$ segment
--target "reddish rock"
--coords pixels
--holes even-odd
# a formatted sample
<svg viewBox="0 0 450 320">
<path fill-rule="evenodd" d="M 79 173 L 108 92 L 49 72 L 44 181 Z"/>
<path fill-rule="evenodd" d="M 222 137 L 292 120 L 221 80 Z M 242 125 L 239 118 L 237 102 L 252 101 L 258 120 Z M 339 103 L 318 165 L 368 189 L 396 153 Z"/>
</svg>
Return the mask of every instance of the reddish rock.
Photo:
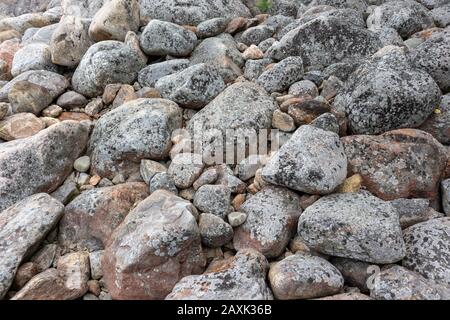
<svg viewBox="0 0 450 320">
<path fill-rule="evenodd" d="M 358 173 L 362 176 L 363 184 L 367 189 L 378 197 L 385 200 L 391 200 L 399 198 L 435 198 L 438 194 L 439 183 L 443 176 L 447 161 L 444 147 L 429 134 L 419 130 L 411 129 L 401 129 L 388 132 L 378 136 L 363 135 L 349 136 L 342 138 L 349 164 L 350 175 Z"/>
<path fill-rule="evenodd" d="M 39 269 L 37 265 L 35 263 L 31 262 L 27 262 L 20 266 L 17 271 L 16 274 L 13 284 L 13 288 L 16 289 L 20 289 L 32 278 L 37 274 L 39 273 Z"/>
<path fill-rule="evenodd" d="M 70 120 L 77 121 L 92 120 L 92 118 L 88 115 L 84 113 L 78 112 L 64 112 L 57 118 L 61 121 L 65 121 Z"/>
<path fill-rule="evenodd" d="M 11 71 L 12 63 L 15 53 L 21 48 L 20 41 L 16 39 L 10 39 L 12 40 L 7 40 L 3 42 L 1 40 L 0 43 L 0 61 L 4 61 L 6 65 L 6 70 L 2 70 L 5 72 L 1 74 L 0 75 L 0 80 L 7 81 L 11 80 L 12 78 Z"/>
<path fill-rule="evenodd" d="M 316 100 L 306 100 L 308 101 L 301 102 L 297 104 L 290 105 L 288 108 L 288 113 L 294 120 L 297 126 L 311 123 L 315 119 L 321 115 L 327 113 L 331 111 L 331 107 L 327 104 Z"/>
<path fill-rule="evenodd" d="M 0 138 L 7 141 L 29 137 L 34 135 L 45 128 L 45 123 L 40 119 L 31 113 L 19 113 L 11 116 L 7 117 L 0 122 Z"/>
<path fill-rule="evenodd" d="M 65 209 L 65 213 L 60 223 L 59 241 L 62 245 L 73 248 L 88 249 L 92 251 L 103 249 L 113 230 L 120 225 L 135 203 L 140 202 L 148 196 L 148 186 L 144 183 L 126 183 L 114 186 L 94 189 L 83 193 L 68 204 Z"/>
<path fill-rule="evenodd" d="M 177 282 L 184 277 L 193 274 L 199 274 L 203 271 L 205 260 L 202 250 L 199 230 L 193 213 L 194 209 L 191 203 L 180 198 L 169 192 L 162 190 L 158 190 L 139 204 L 113 233 L 105 252 L 102 264 L 105 283 L 113 299 L 134 299 L 139 300 L 162 299 L 169 294 Z"/>
</svg>

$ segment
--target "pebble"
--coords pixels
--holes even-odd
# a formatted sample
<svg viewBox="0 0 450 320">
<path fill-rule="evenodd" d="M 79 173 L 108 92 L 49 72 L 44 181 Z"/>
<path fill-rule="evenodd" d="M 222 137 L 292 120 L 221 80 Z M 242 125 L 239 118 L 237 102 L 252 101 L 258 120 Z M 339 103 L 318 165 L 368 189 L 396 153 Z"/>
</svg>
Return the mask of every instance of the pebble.
<svg viewBox="0 0 450 320">
<path fill-rule="evenodd" d="M 90 160 L 89 156 L 84 156 L 82 157 L 81 157 L 76 160 L 75 159 L 74 166 L 73 164 L 75 170 L 79 172 L 84 173 L 88 171 L 90 167 Z"/>
</svg>

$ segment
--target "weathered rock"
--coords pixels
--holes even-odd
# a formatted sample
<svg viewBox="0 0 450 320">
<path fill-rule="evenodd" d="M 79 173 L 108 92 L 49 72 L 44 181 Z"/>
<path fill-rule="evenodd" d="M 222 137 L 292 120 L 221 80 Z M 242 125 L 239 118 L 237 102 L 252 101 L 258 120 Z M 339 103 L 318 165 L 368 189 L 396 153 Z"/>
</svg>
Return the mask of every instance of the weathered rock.
<svg viewBox="0 0 450 320">
<path fill-rule="evenodd" d="M 329 131 L 325 131 L 312 126 L 301 126 L 293 135 L 280 149 L 276 154 L 269 159 L 268 163 L 262 172 L 263 179 L 270 183 L 285 186 L 292 189 L 312 194 L 326 194 L 330 193 L 340 185 L 345 179 L 347 175 L 347 159 L 345 155 L 343 146 L 339 141 L 338 135 Z"/>
<path fill-rule="evenodd" d="M 441 102 L 439 108 L 418 128 L 433 135 L 433 137 L 443 144 L 450 144 L 450 94 L 442 96 Z"/>
<path fill-rule="evenodd" d="M 337 134 L 340 134 L 340 125 L 339 121 L 336 116 L 331 113 L 324 113 L 313 120 L 310 124 L 315 127 L 319 128 L 323 130 L 330 131 Z"/>
<path fill-rule="evenodd" d="M 55 23 L 39 28 L 29 28 L 24 34 L 22 38 L 22 41 L 25 45 L 33 43 L 43 43 L 49 45 L 50 45 L 51 39 L 54 32 L 57 28 L 59 23 Z M 28 37 L 27 36 L 27 32 L 31 30 L 33 34 Z"/>
<path fill-rule="evenodd" d="M 144 182 L 148 184 L 154 175 L 158 173 L 165 172 L 167 171 L 167 167 L 162 164 L 158 162 L 146 159 L 142 159 L 144 160 L 141 160 L 140 168 L 140 172 L 141 176 L 144 181 Z"/>
<path fill-rule="evenodd" d="M 192 212 L 192 204 L 165 191 L 159 190 L 143 201 L 134 209 L 114 232 L 104 254 L 103 263 L 103 272 L 105 282 L 111 295 L 115 299 L 163 299 L 173 288 L 180 279 L 188 275 L 201 273 L 205 264 L 201 248 L 199 230 Z M 134 249 L 130 250 L 131 245 Z"/>
<path fill-rule="evenodd" d="M 138 1 L 134 0 L 111 0 L 113 1 L 106 2 L 98 12 L 95 15 L 89 28 L 89 36 L 96 42 L 108 40 L 113 40 L 124 41 L 128 31 L 138 32 L 140 21 L 140 9 Z"/>
<path fill-rule="evenodd" d="M 286 90 L 292 84 L 299 80 L 303 77 L 303 62 L 301 57 L 288 57 L 261 74 L 257 80 L 257 83 L 270 93 L 275 92 L 282 92 Z"/>
<path fill-rule="evenodd" d="M 388 132 L 379 136 L 370 136 L 366 135 L 345 137 L 341 139 L 348 159 L 348 170 L 353 174 L 359 173 L 363 179 L 363 185 L 376 196 L 385 200 L 392 200 L 398 198 L 435 198 L 438 193 L 438 185 L 446 165 L 446 154 L 442 146 L 430 135 L 422 131 L 411 129 L 402 129 Z"/>
<path fill-rule="evenodd" d="M 96 12 L 98 12 L 107 0 L 61 0 L 61 5 L 64 15 L 70 15 L 77 16 L 85 18 L 93 18 Z"/>
<path fill-rule="evenodd" d="M 209 184 L 214 184 L 217 180 L 219 176 L 218 170 L 216 168 L 212 168 L 204 171 L 192 185 L 194 190 L 197 191 L 201 186 Z"/>
<path fill-rule="evenodd" d="M 202 243 L 208 247 L 213 248 L 221 247 L 229 242 L 233 239 L 233 231 L 232 227 L 221 218 L 216 215 L 207 213 L 202 213 L 199 218 L 199 229 L 202 241 Z"/>
<path fill-rule="evenodd" d="M 173 23 L 152 19 L 145 28 L 140 38 L 140 44 L 143 50 L 147 55 L 154 56 L 161 56 L 170 55 L 180 57 L 189 55 L 193 50 L 196 44 L 197 38 L 195 33 Z"/>
<path fill-rule="evenodd" d="M 228 35 L 229 36 L 214 37 L 203 40 L 194 50 L 191 55 L 190 64 L 193 65 L 201 63 L 207 64 L 216 68 L 219 72 L 225 82 L 233 82 L 238 77 L 242 75 L 242 68 L 244 64 L 244 60 L 241 53 L 237 48 L 237 44 L 232 37 Z"/>
<path fill-rule="evenodd" d="M 0 138 L 7 141 L 18 139 L 26 138 L 34 135 L 45 128 L 44 122 L 31 113 L 19 113 L 11 116 L 7 117 L 0 121 Z"/>
<path fill-rule="evenodd" d="M 74 74 L 72 80 L 73 89 L 87 97 L 94 97 L 102 94 L 106 85 L 115 83 L 130 84 L 136 79 L 139 71 L 146 66 L 147 58 L 140 49 L 137 37 L 133 32 L 129 32 L 124 43 L 112 40 L 99 42 L 90 47 L 83 57 Z"/>
<path fill-rule="evenodd" d="M 134 172 L 138 172 L 141 159 L 148 159 L 160 160 L 168 156 L 171 146 L 171 135 L 174 130 L 181 128 L 181 109 L 173 102 L 161 99 L 138 99 L 126 103 L 101 117 L 93 130 L 88 151 L 91 155 L 92 171 L 100 176 L 112 179 L 118 172 L 126 176 Z"/>
<path fill-rule="evenodd" d="M 251 15 L 249 9 L 239 0 L 194 0 L 196 1 L 190 0 L 182 2 L 174 0 L 140 0 L 141 10 L 141 16 L 148 17 L 154 19 L 158 19 L 175 23 L 182 25 L 196 25 L 206 20 L 219 17 L 223 18 L 246 17 L 250 17 Z"/>
<path fill-rule="evenodd" d="M 199 38 L 207 38 L 216 36 L 225 31 L 226 28 L 229 22 L 229 19 L 221 17 L 217 17 L 219 18 L 215 18 L 204 21 L 198 24 L 196 33 Z"/>
<path fill-rule="evenodd" d="M 291 132 L 295 130 L 296 126 L 294 120 L 290 115 L 279 110 L 275 110 L 273 114 L 272 121 L 272 127 L 286 132 Z"/>
<path fill-rule="evenodd" d="M 52 243 L 53 244 L 48 244 L 44 245 L 41 249 L 32 256 L 30 260 L 31 261 L 35 264 L 39 272 L 41 272 L 51 267 L 53 264 L 57 253 L 58 247 L 57 245 Z"/>
<path fill-rule="evenodd" d="M 450 36 L 450 32 L 443 32 L 432 36 L 413 50 L 411 57 L 412 64 L 417 68 L 421 69 L 428 73 L 436 82 L 438 84 L 442 91 L 447 92 L 450 90 Z"/>
<path fill-rule="evenodd" d="M 305 210 L 299 219 L 298 234 L 310 248 L 322 253 L 335 256 L 382 264 L 397 262 L 405 256 L 405 247 L 399 222 L 398 213 L 392 205 L 369 194 L 370 193 L 348 193 L 336 194 L 321 198 Z"/>
<path fill-rule="evenodd" d="M 288 107 L 288 113 L 295 121 L 296 125 L 300 126 L 305 124 L 309 124 L 322 114 L 328 113 L 332 110 L 329 104 L 316 100 L 311 100 L 301 101 L 304 99 L 300 98 L 298 103 L 295 103 L 295 98 L 292 100 L 294 103 Z"/>
<path fill-rule="evenodd" d="M 251 27 L 244 31 L 240 36 L 240 40 L 245 44 L 249 46 L 253 44 L 256 45 L 269 38 L 274 34 L 275 29 L 271 26 L 266 24 L 262 24 L 254 27 Z"/>
<path fill-rule="evenodd" d="M 0 6 L 0 13 L 10 16 L 19 16 L 26 13 L 35 12 L 45 11 L 47 7 L 51 0 L 37 0 L 33 1 L 23 0 L 3 0 Z"/>
<path fill-rule="evenodd" d="M 142 183 L 126 183 L 110 187 L 98 188 L 84 192 L 67 205 L 64 216 L 60 223 L 59 232 L 59 241 L 62 245 L 70 248 L 87 249 L 90 251 L 94 251 L 103 249 L 111 234 L 122 222 L 130 211 L 134 204 L 138 203 L 148 196 L 148 189 L 146 185 Z"/>
<path fill-rule="evenodd" d="M 8 95 L 10 92 L 18 82 L 26 81 L 31 83 L 42 87 L 48 90 L 51 98 L 54 99 L 63 93 L 69 85 L 67 79 L 60 75 L 49 71 L 41 70 L 34 70 L 25 72 L 16 77 L 0 89 L 0 102 L 8 102 Z M 41 109 L 41 110 L 49 105 L 51 101 Z M 25 87 L 22 91 L 26 91 Z M 26 96 L 25 93 L 21 94 Z M 29 100 L 33 100 L 31 97 Z"/>
<path fill-rule="evenodd" d="M 446 4 L 446 5 L 441 6 L 434 9 L 430 11 L 431 14 L 433 18 L 434 22 L 437 27 L 445 28 L 446 26 L 450 25 L 450 4 Z"/>
<path fill-rule="evenodd" d="M 350 77 L 341 93 L 335 98 L 335 106 L 341 111 L 345 111 L 348 115 L 350 131 L 359 134 L 379 134 L 390 130 L 408 127 L 418 127 L 425 121 L 439 104 L 441 93 L 438 86 L 428 74 L 418 69 L 412 68 L 403 50 L 397 47 L 385 47 L 376 54 L 366 63 L 360 66 Z"/>
<path fill-rule="evenodd" d="M 344 280 L 339 270 L 323 258 L 297 253 L 278 262 L 271 266 L 268 277 L 275 297 L 280 300 L 309 299 L 327 296 L 339 293 L 343 289 Z"/>
<path fill-rule="evenodd" d="M 225 89 L 225 84 L 222 78 L 216 69 L 207 65 L 202 63 L 190 67 L 177 73 L 160 78 L 155 84 L 155 88 L 159 90 L 163 98 L 171 100 L 186 108 L 199 109 L 203 107 L 216 97 L 219 93 Z"/>
<path fill-rule="evenodd" d="M 373 300 L 368 296 L 364 294 L 355 292 L 351 292 L 347 293 L 344 293 L 326 297 L 322 298 L 314 299 L 316 300 L 320 300 L 347 301 L 351 301 L 358 300 L 356 301 L 363 300 Z"/>
<path fill-rule="evenodd" d="M 11 70 L 13 62 L 14 57 L 17 51 L 21 48 L 20 41 L 16 39 L 14 39 L 3 41 L 2 42 L 0 38 L 0 63 L 3 65 L 0 69 L 0 80 L 8 81 L 12 79 Z"/>
<path fill-rule="evenodd" d="M 415 224 L 429 220 L 443 217 L 443 214 L 437 211 L 430 207 L 430 201 L 427 199 L 397 199 L 390 202 L 396 209 L 399 214 L 400 222 L 402 229 L 409 227 Z"/>
<path fill-rule="evenodd" d="M 152 64 L 139 71 L 138 78 L 139 84 L 142 86 L 154 87 L 157 81 L 162 78 L 169 75 L 173 74 L 188 68 L 189 64 L 189 60 L 185 59 L 175 59 L 166 61 Z"/>
<path fill-rule="evenodd" d="M 417 273 L 409 270 L 400 266 L 392 266 L 392 267 L 385 269 L 375 276 L 370 294 L 372 298 L 379 300 L 447 300 L 450 296 L 450 289 L 444 287 L 436 284 L 431 281 L 426 279 Z"/>
<path fill-rule="evenodd" d="M 363 292 L 369 292 L 368 286 L 368 281 L 371 276 L 373 272 L 372 270 L 376 270 L 377 266 L 371 264 L 366 262 L 344 258 L 335 257 L 330 261 L 341 273 L 347 285 L 354 287 L 356 287 Z"/>
<path fill-rule="evenodd" d="M 79 298 L 87 292 L 88 288 L 87 283 L 90 276 L 89 255 L 84 252 L 75 252 L 64 256 L 59 259 L 57 265 L 57 269 L 51 268 L 35 276 L 14 296 L 12 300 L 71 300 Z"/>
<path fill-rule="evenodd" d="M 154 175 L 151 179 L 149 185 L 150 189 L 150 193 L 152 193 L 158 190 L 165 190 L 172 193 L 176 195 L 178 194 L 178 190 L 172 177 L 166 172 L 159 172 Z"/>
<path fill-rule="evenodd" d="M 450 217 L 435 219 L 417 224 L 409 228 L 404 231 L 404 238 L 406 246 L 406 255 L 402 262 L 403 266 L 418 273 L 427 278 L 448 286 L 450 283 L 450 257 Z"/>
<path fill-rule="evenodd" d="M 252 81 L 256 81 L 269 65 L 275 62 L 271 59 L 263 58 L 265 59 L 253 60 L 247 60 L 245 64 L 244 71 L 244 77 L 247 79 Z"/>
<path fill-rule="evenodd" d="M 233 227 L 237 227 L 241 225 L 245 222 L 247 218 L 247 214 L 242 212 L 232 212 L 228 214 L 227 217 L 229 224 Z"/>
<path fill-rule="evenodd" d="M 59 201 L 65 205 L 66 205 L 74 198 L 78 195 L 79 195 L 79 191 L 76 183 L 74 182 L 66 182 L 58 188 L 53 192 L 52 191 L 51 196 Z"/>
<path fill-rule="evenodd" d="M 364 28 L 356 26 L 346 20 L 342 20 L 336 17 L 319 17 L 289 32 L 268 50 L 267 55 L 273 59 L 281 60 L 289 56 L 301 56 L 304 66 L 326 66 L 346 59 L 350 60 L 364 58 L 374 53 L 380 48 L 381 44 L 377 36 Z"/>
<path fill-rule="evenodd" d="M 298 219 L 302 211 L 299 197 L 294 193 L 284 188 L 276 187 L 266 187 L 244 202 L 240 208 L 241 211 L 247 214 L 247 218 L 245 222 L 235 230 L 234 242 L 234 246 L 237 250 L 247 248 L 252 248 L 259 251 L 269 258 L 275 258 L 282 254 L 289 241 L 295 235 Z"/>
<path fill-rule="evenodd" d="M 196 208 L 203 212 L 210 213 L 218 216 L 224 219 L 230 211 L 231 207 L 231 191 L 229 187 L 221 185 L 204 185 L 197 190 L 195 194 L 193 202 Z"/>
<path fill-rule="evenodd" d="M 292 84 L 289 88 L 289 94 L 295 96 L 303 96 L 308 95 L 314 98 L 319 95 L 318 89 L 314 82 L 313 82 L 309 80 L 301 80 L 303 81 L 296 82 Z"/>
<path fill-rule="evenodd" d="M 43 192 L 24 199 L 0 213 L 0 298 L 3 298 L 14 279 L 17 270 L 22 260 L 30 256 L 45 236 L 57 223 L 63 213 L 64 207 L 63 205 Z"/>
<path fill-rule="evenodd" d="M 89 129 L 84 123 L 80 123 L 69 121 L 56 124 L 42 131 L 31 137 L 1 144 L 0 149 L 0 210 L 3 210 L 16 202 L 26 197 L 39 192 L 52 192 L 61 184 L 70 173 L 72 169 L 73 162 L 85 148 L 88 139 Z"/>
<path fill-rule="evenodd" d="M 15 55 L 12 63 L 11 74 L 15 77 L 27 71 L 34 70 L 45 70 L 53 72 L 57 72 L 57 66 L 52 63 L 51 56 L 50 48 L 47 44 L 39 43 L 34 43 L 27 45 L 17 51 Z"/>
<path fill-rule="evenodd" d="M 429 11 L 420 4 L 415 1 L 409 0 L 403 0 L 399 1 L 389 1 L 375 8 L 367 20 L 367 24 L 369 28 L 386 27 L 390 27 L 396 29 L 403 38 L 407 38 L 417 32 L 434 26 L 432 17 Z"/>
<path fill-rule="evenodd" d="M 87 103 L 88 102 L 86 98 L 82 95 L 76 92 L 72 91 L 67 91 L 59 97 L 57 101 L 57 105 L 67 110 L 73 109 L 76 108 L 83 108 Z"/>
<path fill-rule="evenodd" d="M 191 187 L 194 182 L 200 175 L 203 170 L 204 166 L 201 155 L 197 154 L 187 153 L 180 153 L 175 156 L 172 161 L 167 171 L 169 175 L 173 180 L 175 184 L 178 188 L 185 189 Z"/>
<path fill-rule="evenodd" d="M 18 269 L 16 273 L 14 281 L 12 287 L 14 289 L 19 290 L 32 278 L 37 274 L 39 273 L 39 271 L 36 265 L 32 262 L 29 262 L 22 264 Z"/>
<path fill-rule="evenodd" d="M 446 215 L 449 216 L 450 216 L 450 179 L 447 179 L 443 181 L 442 180 L 441 185 L 442 203 L 443 209 Z"/>
<path fill-rule="evenodd" d="M 265 277 L 268 267 L 268 263 L 264 256 L 255 250 L 248 249 L 239 251 L 234 257 L 211 264 L 206 272 L 201 275 L 194 275 L 186 277 L 176 284 L 172 291 L 166 298 L 168 300 L 266 300 L 271 300 L 273 297 L 265 281 Z"/>
</svg>

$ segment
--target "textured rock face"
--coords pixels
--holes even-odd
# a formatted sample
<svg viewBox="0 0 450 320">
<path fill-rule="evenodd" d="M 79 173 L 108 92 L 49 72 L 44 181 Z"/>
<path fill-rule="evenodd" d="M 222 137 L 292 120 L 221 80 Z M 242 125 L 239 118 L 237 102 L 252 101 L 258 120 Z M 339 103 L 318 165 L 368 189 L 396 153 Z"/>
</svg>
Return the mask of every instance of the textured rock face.
<svg viewBox="0 0 450 320">
<path fill-rule="evenodd" d="M 431 281 L 426 279 L 417 273 L 409 270 L 400 266 L 393 266 L 386 269 L 374 277 L 370 295 L 375 299 L 380 300 L 448 300 L 450 297 L 450 289 L 436 284 Z"/>
<path fill-rule="evenodd" d="M 168 300 L 272 300 L 272 294 L 265 281 L 265 277 L 268 267 L 267 261 L 263 255 L 254 250 L 249 249 L 238 251 L 235 257 L 212 264 L 204 274 L 185 277 L 176 285 L 172 291 L 166 298 Z"/>
<path fill-rule="evenodd" d="M 0 13 L 10 16 L 20 16 L 20 15 L 32 12 L 38 12 L 45 11 L 47 7 L 51 0 L 3 0 L 0 4 Z"/>
<path fill-rule="evenodd" d="M 173 102 L 162 99 L 139 99 L 126 103 L 105 115 L 97 123 L 92 134 L 89 147 L 92 163 L 91 167 L 93 172 L 111 179 L 118 173 L 128 175 L 135 171 L 138 172 L 141 159 L 151 159 L 158 160 L 167 156 L 171 147 L 171 135 L 174 130 L 181 127 L 181 109 Z"/>
<path fill-rule="evenodd" d="M 450 217 L 435 219 L 414 225 L 404 231 L 404 238 L 406 246 L 406 255 L 402 262 L 403 266 L 418 273 L 427 278 L 441 283 L 446 285 L 450 285 L 450 221 Z"/>
<path fill-rule="evenodd" d="M 341 139 L 349 162 L 349 170 L 353 173 L 359 173 L 363 179 L 363 183 L 370 192 L 383 199 L 388 200 L 399 198 L 435 198 L 438 193 L 438 185 L 444 171 L 446 162 L 445 149 L 430 135 L 422 131 L 411 129 L 403 129 L 389 132 L 379 136 L 349 136 Z"/>
<path fill-rule="evenodd" d="M 154 87 L 157 81 L 162 78 L 169 75 L 173 74 L 188 68 L 189 64 L 189 60 L 185 59 L 174 59 L 172 60 L 151 64 L 140 71 L 138 76 L 138 80 L 141 86 Z"/>
<path fill-rule="evenodd" d="M 446 31 L 434 35 L 417 47 L 416 47 L 411 56 L 412 63 L 415 67 L 423 70 L 430 74 L 439 86 L 443 92 L 448 92 L 450 89 L 450 32 Z"/>
<path fill-rule="evenodd" d="M 108 84 L 119 83 L 130 84 L 137 78 L 138 72 L 146 66 L 147 58 L 140 50 L 137 37 L 133 32 L 129 32 L 124 43 L 112 40 L 100 42 L 91 46 L 83 57 L 74 74 L 72 80 L 73 89 L 78 92 L 88 97 L 94 97 L 102 94 L 104 89 Z"/>
<path fill-rule="evenodd" d="M 301 56 L 305 66 L 327 66 L 333 63 L 339 62 L 345 59 L 355 59 L 367 57 L 374 53 L 380 48 L 381 44 L 377 36 L 366 29 L 356 26 L 349 22 L 340 20 L 334 17 L 319 17 L 287 33 L 279 42 L 274 44 L 268 51 L 270 57 L 280 60 L 290 56 Z"/>
<path fill-rule="evenodd" d="M 260 75 L 257 81 L 257 83 L 270 93 L 275 92 L 281 92 L 287 89 L 290 85 L 299 80 L 303 77 L 303 60 L 299 57 L 288 57 Z"/>
<path fill-rule="evenodd" d="M 306 254 L 298 254 L 300 253 L 288 257 L 276 263 L 271 267 L 268 275 L 272 290 L 276 298 L 281 300 L 302 299 L 309 299 L 332 295 L 340 292 L 343 287 L 344 280 L 338 269 L 324 259 L 316 256 L 310 256 Z"/>
<path fill-rule="evenodd" d="M 397 262 L 405 256 L 405 247 L 399 222 L 398 213 L 392 205 L 373 196 L 368 193 L 353 193 L 335 194 L 322 198 L 306 209 L 299 219 L 298 230 L 299 235 L 309 247 L 322 253 L 334 256 L 349 258 L 368 262 L 384 264 Z"/>
<path fill-rule="evenodd" d="M 420 4 L 415 1 L 409 0 L 404 1 L 389 1 L 375 8 L 372 14 L 368 17 L 367 24 L 369 28 L 382 26 L 389 27 L 396 29 L 403 38 L 407 38 L 417 32 L 434 26 L 432 17 L 429 11 Z"/>
<path fill-rule="evenodd" d="M 397 211 L 399 214 L 400 222 L 402 229 L 409 227 L 415 224 L 429 220 L 443 217 L 444 215 L 430 207 L 430 201 L 427 199 L 397 199 L 389 202 L 397 209 Z"/>
<path fill-rule="evenodd" d="M 342 144 L 340 142 L 337 134 L 311 126 L 301 126 L 294 134 L 268 162 L 262 172 L 263 179 L 271 183 L 288 187 L 292 189 L 312 194 L 326 194 L 330 193 L 345 180 L 347 173 L 347 161 Z"/>
<path fill-rule="evenodd" d="M 239 0 L 190 0 L 181 2 L 174 0 L 140 0 L 141 11 L 141 15 L 147 17 L 171 22 L 182 25 L 196 25 L 208 19 L 219 17 L 225 18 L 244 17 L 250 17 L 250 10 Z"/>
<path fill-rule="evenodd" d="M 439 107 L 439 111 L 432 114 L 419 128 L 419 129 L 427 132 L 433 135 L 433 137 L 443 144 L 450 144 L 450 94 L 445 94 L 447 95 L 442 96 L 441 102 Z"/>
<path fill-rule="evenodd" d="M 357 69 L 350 77 L 343 91 L 336 97 L 335 106 L 348 114 L 349 127 L 352 132 L 358 134 L 379 134 L 390 130 L 408 127 L 418 127 L 427 119 L 439 104 L 441 93 L 437 84 L 428 74 L 419 69 L 411 68 L 409 61 L 403 50 L 398 47 L 385 47 Z"/>
<path fill-rule="evenodd" d="M 94 16 L 108 0 L 61 0 L 61 5 L 64 15 L 69 15 L 78 16 L 84 18 L 93 18 Z"/>
<path fill-rule="evenodd" d="M 3 298 L 13 281 L 18 268 L 23 259 L 32 255 L 37 246 L 46 235 L 57 223 L 63 213 L 64 207 L 61 203 L 47 195 L 49 194 L 40 193 L 26 198 L 5 210 L 0 213 L 0 298 Z"/>
<path fill-rule="evenodd" d="M 52 192 L 60 185 L 71 171 L 73 162 L 81 153 L 87 144 L 89 129 L 85 124 L 71 121 L 66 121 L 54 125 L 29 138 L 17 140 L 6 143 L 0 144 L 0 210 L 4 209 L 24 198 L 38 192 Z"/>
<path fill-rule="evenodd" d="M 222 78 L 216 69 L 204 64 L 197 64 L 175 74 L 169 75 L 159 79 L 155 85 L 155 88 L 159 90 L 163 98 L 172 100 L 183 107 L 195 109 L 200 109 L 216 97 L 225 88 L 225 84 Z"/>
<path fill-rule="evenodd" d="M 111 295 L 115 299 L 163 299 L 173 288 L 180 279 L 188 275 L 202 273 L 205 263 L 201 249 L 201 242 L 198 227 L 194 217 L 192 205 L 188 202 L 166 191 L 158 190 L 142 202 L 132 211 L 128 215 L 119 227 L 115 230 L 105 251 L 103 262 L 103 269 L 104 279 Z"/>
<path fill-rule="evenodd" d="M 52 63 L 51 58 L 51 53 L 50 48 L 47 44 L 41 43 L 33 43 L 28 45 L 27 45 L 17 51 L 14 57 L 11 70 L 11 74 L 15 77 L 27 71 L 34 70 L 45 70 L 55 72 L 57 71 L 57 67 Z"/>
<path fill-rule="evenodd" d="M 46 128 L 44 122 L 31 113 L 19 113 L 6 118 L 0 121 L 0 138 L 7 141 L 29 137 Z"/>
<path fill-rule="evenodd" d="M 70 202 L 65 209 L 64 216 L 59 225 L 59 243 L 70 248 L 88 249 L 90 251 L 94 251 L 103 249 L 111 234 L 121 223 L 134 205 L 145 199 L 148 195 L 148 187 L 143 183 L 127 183 L 119 185 L 95 189 L 83 193 Z"/>
<path fill-rule="evenodd" d="M 302 211 L 299 198 L 295 193 L 280 187 L 266 187 L 241 205 L 240 210 L 248 215 L 245 222 L 235 230 L 234 243 L 234 247 L 239 250 L 247 248 L 251 248 L 259 251 L 269 258 L 275 258 L 282 254 L 290 239 L 295 233 L 298 219 Z"/>
<path fill-rule="evenodd" d="M 231 211 L 230 204 L 231 191 L 228 186 L 220 185 L 205 185 L 200 187 L 195 194 L 193 203 L 199 210 L 216 215 L 223 218 Z"/>
</svg>

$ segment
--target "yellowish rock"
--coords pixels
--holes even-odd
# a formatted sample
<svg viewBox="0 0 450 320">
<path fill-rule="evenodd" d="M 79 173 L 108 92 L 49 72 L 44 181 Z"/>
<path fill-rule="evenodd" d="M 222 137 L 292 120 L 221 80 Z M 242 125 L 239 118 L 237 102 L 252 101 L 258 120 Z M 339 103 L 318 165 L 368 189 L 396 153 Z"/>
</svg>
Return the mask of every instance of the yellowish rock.
<svg viewBox="0 0 450 320">
<path fill-rule="evenodd" d="M 356 174 L 346 179 L 343 184 L 339 187 L 337 192 L 342 193 L 347 193 L 356 192 L 360 191 L 362 182 L 362 178 L 360 174 Z"/>
</svg>

